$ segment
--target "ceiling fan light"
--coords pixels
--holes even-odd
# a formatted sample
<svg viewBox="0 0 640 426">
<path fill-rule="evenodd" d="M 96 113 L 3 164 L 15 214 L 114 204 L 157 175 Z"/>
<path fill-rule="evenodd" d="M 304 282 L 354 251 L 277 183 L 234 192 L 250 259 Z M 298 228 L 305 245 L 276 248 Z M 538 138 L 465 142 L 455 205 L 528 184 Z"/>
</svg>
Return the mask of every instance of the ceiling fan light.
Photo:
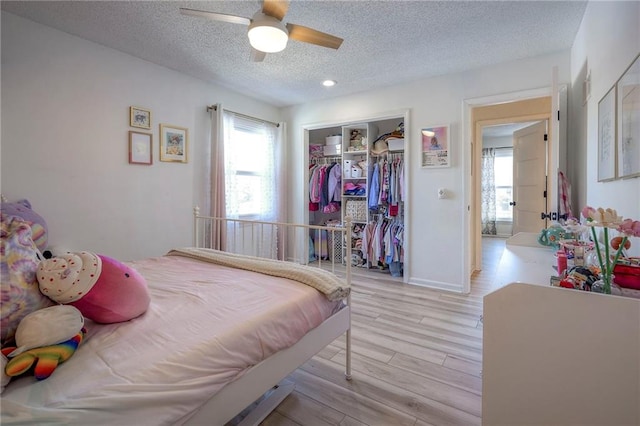
<svg viewBox="0 0 640 426">
<path fill-rule="evenodd" d="M 277 19 L 262 15 L 263 18 L 254 18 L 249 27 L 248 34 L 249 40 L 252 47 L 257 50 L 268 53 L 273 53 L 282 51 L 286 47 L 288 39 L 288 33 L 283 23 Z"/>
</svg>

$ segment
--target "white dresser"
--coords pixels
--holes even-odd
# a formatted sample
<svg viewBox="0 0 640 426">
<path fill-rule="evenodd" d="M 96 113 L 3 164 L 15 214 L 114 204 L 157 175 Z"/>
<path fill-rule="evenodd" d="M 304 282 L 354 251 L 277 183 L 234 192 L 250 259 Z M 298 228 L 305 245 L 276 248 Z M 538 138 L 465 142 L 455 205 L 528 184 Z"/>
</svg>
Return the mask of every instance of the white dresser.
<svg viewBox="0 0 640 426">
<path fill-rule="evenodd" d="M 556 425 L 563 424 L 640 425 L 640 300 L 631 298 L 585 292 L 549 286 L 549 276 L 555 274 L 553 249 L 525 245 L 528 237 L 508 244 L 499 267 L 498 280 L 502 283 L 512 282 L 484 297 L 483 332 L 483 425 L 512 425 L 519 424 Z"/>
</svg>

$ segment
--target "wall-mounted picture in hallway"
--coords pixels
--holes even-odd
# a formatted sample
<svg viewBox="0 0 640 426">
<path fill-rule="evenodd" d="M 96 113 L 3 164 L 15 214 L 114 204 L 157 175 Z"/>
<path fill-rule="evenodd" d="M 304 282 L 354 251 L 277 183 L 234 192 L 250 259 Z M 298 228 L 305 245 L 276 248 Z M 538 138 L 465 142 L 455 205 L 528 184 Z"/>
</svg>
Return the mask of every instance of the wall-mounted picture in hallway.
<svg viewBox="0 0 640 426">
<path fill-rule="evenodd" d="M 450 152 L 449 129 L 449 125 L 441 126 L 426 127 L 421 129 L 422 157 L 422 167 L 425 168 L 446 167 L 450 167 Z"/>
<path fill-rule="evenodd" d="M 618 156 L 617 169 L 617 176 L 623 178 L 627 178 L 640 176 L 640 55 L 635 58 L 631 66 L 625 72 L 616 85 L 617 95 L 618 124 L 617 133 L 617 152 Z"/>
<path fill-rule="evenodd" d="M 597 171 L 598 181 L 601 182 L 612 180 L 616 178 L 616 159 L 615 140 L 616 118 L 616 112 L 615 91 L 612 87 L 598 104 L 598 141 L 597 164 Z"/>
</svg>

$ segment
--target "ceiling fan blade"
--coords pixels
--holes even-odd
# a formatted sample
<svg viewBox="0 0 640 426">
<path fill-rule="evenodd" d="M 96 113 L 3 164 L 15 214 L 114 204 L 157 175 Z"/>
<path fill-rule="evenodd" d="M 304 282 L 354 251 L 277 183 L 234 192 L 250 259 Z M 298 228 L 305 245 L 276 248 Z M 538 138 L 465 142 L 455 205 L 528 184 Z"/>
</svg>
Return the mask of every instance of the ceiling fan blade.
<svg viewBox="0 0 640 426">
<path fill-rule="evenodd" d="M 254 62 L 261 62 L 265 59 L 266 55 L 266 52 L 263 52 L 258 50 L 252 47 L 250 56 L 250 60 Z"/>
<path fill-rule="evenodd" d="M 252 21 L 248 18 L 232 15 L 199 10 L 186 8 L 180 8 L 180 13 L 184 15 L 194 16 L 199 17 L 205 18 L 211 20 L 227 22 L 231 23 L 247 25 L 248 26 Z"/>
<path fill-rule="evenodd" d="M 271 16 L 281 21 L 284 17 L 288 9 L 289 5 L 289 0 L 264 0 L 263 5 L 262 12 L 267 15 Z"/>
<path fill-rule="evenodd" d="M 304 26 L 288 23 L 286 26 L 289 33 L 289 38 L 299 41 L 318 45 L 324 47 L 337 49 L 341 46 L 343 39 L 332 35 L 315 30 Z"/>
</svg>

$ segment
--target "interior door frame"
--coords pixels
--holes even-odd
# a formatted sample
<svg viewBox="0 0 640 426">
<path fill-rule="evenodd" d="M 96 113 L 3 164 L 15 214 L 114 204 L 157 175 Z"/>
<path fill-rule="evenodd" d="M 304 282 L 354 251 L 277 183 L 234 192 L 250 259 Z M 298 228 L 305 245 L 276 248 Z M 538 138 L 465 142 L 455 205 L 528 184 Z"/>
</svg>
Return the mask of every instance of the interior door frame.
<svg viewBox="0 0 640 426">
<path fill-rule="evenodd" d="M 482 147 L 482 128 L 487 125 L 503 124 L 521 121 L 549 120 L 549 160 L 547 172 L 550 177 L 548 187 L 547 210 L 554 208 L 557 190 L 554 184 L 555 180 L 550 172 L 558 169 L 558 157 L 559 147 L 558 132 L 553 130 L 558 126 L 553 126 L 552 110 L 556 110 L 557 98 L 554 94 L 554 87 L 543 88 L 463 100 L 462 117 L 463 143 L 466 147 L 463 151 L 463 191 L 466 202 L 466 214 L 462 215 L 463 219 L 462 227 L 465 240 L 463 253 L 465 269 L 463 287 L 463 293 L 470 293 L 470 278 L 473 271 L 480 270 L 482 262 L 482 253 L 480 231 L 480 184 L 479 175 Z M 474 109 L 484 107 L 489 108 L 503 104 L 524 101 L 530 101 L 538 98 L 551 98 L 548 110 L 544 112 L 509 116 L 505 115 L 491 117 L 474 121 Z"/>
</svg>

